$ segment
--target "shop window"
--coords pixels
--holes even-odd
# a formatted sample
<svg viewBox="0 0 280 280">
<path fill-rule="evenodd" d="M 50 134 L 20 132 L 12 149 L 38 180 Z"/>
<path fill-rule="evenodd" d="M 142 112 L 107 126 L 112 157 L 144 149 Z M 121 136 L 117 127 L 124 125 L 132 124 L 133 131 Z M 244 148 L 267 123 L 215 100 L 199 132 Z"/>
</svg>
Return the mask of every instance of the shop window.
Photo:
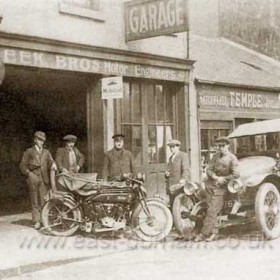
<svg viewBox="0 0 280 280">
<path fill-rule="evenodd" d="M 266 141 L 267 149 L 270 150 L 279 150 L 280 148 L 280 133 L 270 133 L 266 134 Z"/>
<path fill-rule="evenodd" d="M 227 121 L 202 121 L 201 124 L 201 151 L 202 167 L 206 167 L 209 161 L 215 153 L 216 153 L 217 149 L 215 145 L 216 139 L 223 136 L 227 136 L 230 132 L 232 128 L 232 123 Z"/>
<path fill-rule="evenodd" d="M 263 144 L 261 144 L 261 139 L 255 140 L 255 137 L 253 136 L 247 136 L 249 137 L 245 137 L 237 138 L 236 143 L 236 153 L 238 154 L 242 154 L 252 152 L 256 150 L 256 142 L 260 150 Z M 235 128 L 236 128 L 240 125 L 248 123 L 254 122 L 254 119 L 246 118 L 236 118 L 235 121 Z"/>
<path fill-rule="evenodd" d="M 201 145 L 202 159 L 202 163 L 203 165 L 207 165 L 209 161 L 212 157 L 217 151 L 217 147 L 215 145 L 216 139 L 223 136 L 227 136 L 229 134 L 230 130 L 228 129 L 201 129 Z"/>
<path fill-rule="evenodd" d="M 101 0 L 60 0 L 59 5 L 59 11 L 62 13 L 84 17 L 94 19 L 92 20 L 104 21 L 104 18 L 101 7 Z"/>
</svg>

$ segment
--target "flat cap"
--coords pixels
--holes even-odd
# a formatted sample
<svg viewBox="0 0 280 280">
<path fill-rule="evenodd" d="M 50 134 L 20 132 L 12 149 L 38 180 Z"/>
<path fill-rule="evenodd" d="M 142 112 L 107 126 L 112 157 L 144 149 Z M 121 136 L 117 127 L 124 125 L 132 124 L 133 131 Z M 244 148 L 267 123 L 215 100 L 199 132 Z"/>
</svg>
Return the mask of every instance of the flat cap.
<svg viewBox="0 0 280 280">
<path fill-rule="evenodd" d="M 63 139 L 64 141 L 68 141 L 71 142 L 69 141 L 73 142 L 77 141 L 77 137 L 74 135 L 69 134 L 69 135 L 64 136 Z"/>
<path fill-rule="evenodd" d="M 220 144 L 218 143 L 224 144 L 228 144 L 226 145 L 230 144 L 230 140 L 226 137 L 220 137 L 216 139 L 215 142 L 215 143 Z"/>
<path fill-rule="evenodd" d="M 34 138 L 37 138 L 43 141 L 46 141 L 46 134 L 44 132 L 40 131 L 36 131 L 34 134 Z"/>
<path fill-rule="evenodd" d="M 181 142 L 178 140 L 172 139 L 174 140 L 170 140 L 167 145 L 170 146 L 181 146 Z"/>
<path fill-rule="evenodd" d="M 116 141 L 119 140 L 123 140 L 125 138 L 124 134 L 116 134 L 111 137 Z"/>
</svg>

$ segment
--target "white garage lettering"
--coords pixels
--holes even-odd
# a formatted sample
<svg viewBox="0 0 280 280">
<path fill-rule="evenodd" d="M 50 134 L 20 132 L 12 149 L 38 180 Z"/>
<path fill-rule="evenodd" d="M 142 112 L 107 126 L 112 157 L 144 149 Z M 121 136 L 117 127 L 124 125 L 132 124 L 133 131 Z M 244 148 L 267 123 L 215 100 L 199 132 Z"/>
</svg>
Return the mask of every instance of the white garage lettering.
<svg viewBox="0 0 280 280">
<path fill-rule="evenodd" d="M 152 2 L 135 3 L 131 2 L 126 2 L 126 37 L 128 41 L 131 38 L 139 38 L 142 36 L 151 37 L 152 35 L 157 36 L 164 34 L 169 34 L 173 33 L 180 32 L 187 30 L 187 10 L 186 3 L 182 0 L 156 0 Z"/>
</svg>

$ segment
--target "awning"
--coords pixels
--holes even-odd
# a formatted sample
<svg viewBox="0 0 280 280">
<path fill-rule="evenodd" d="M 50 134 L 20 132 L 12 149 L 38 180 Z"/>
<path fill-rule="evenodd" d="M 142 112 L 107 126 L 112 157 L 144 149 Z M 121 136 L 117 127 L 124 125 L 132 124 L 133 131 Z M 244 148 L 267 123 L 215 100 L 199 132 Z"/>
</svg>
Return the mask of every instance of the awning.
<svg viewBox="0 0 280 280">
<path fill-rule="evenodd" d="M 280 132 L 280 119 L 274 119 L 272 120 L 263 121 L 257 122 L 244 124 L 237 127 L 237 129 L 232 132 L 228 137 L 229 138 L 234 138 L 248 136 L 263 134 L 267 133 Z"/>
</svg>

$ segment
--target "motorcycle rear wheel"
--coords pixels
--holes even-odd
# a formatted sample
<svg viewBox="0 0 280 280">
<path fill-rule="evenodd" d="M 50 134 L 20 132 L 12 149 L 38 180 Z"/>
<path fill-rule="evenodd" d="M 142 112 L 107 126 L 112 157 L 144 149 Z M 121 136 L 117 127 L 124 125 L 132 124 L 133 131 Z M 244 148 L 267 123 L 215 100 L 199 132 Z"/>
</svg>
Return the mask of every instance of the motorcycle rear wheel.
<svg viewBox="0 0 280 280">
<path fill-rule="evenodd" d="M 46 231 L 51 234 L 57 236 L 70 236 L 74 234 L 79 228 L 79 223 L 73 220 L 80 221 L 81 219 L 81 211 L 77 208 L 73 209 L 74 204 L 68 201 L 54 200 L 50 200 L 44 205 L 41 216 L 43 225 Z"/>
<path fill-rule="evenodd" d="M 170 232 L 172 228 L 173 222 L 172 214 L 168 208 L 164 203 L 154 200 L 150 200 L 146 202 L 151 215 L 150 219 L 145 212 L 140 204 L 137 206 L 132 215 L 132 225 L 138 237 L 145 241 L 152 242 L 159 241 L 165 238 Z"/>
</svg>

